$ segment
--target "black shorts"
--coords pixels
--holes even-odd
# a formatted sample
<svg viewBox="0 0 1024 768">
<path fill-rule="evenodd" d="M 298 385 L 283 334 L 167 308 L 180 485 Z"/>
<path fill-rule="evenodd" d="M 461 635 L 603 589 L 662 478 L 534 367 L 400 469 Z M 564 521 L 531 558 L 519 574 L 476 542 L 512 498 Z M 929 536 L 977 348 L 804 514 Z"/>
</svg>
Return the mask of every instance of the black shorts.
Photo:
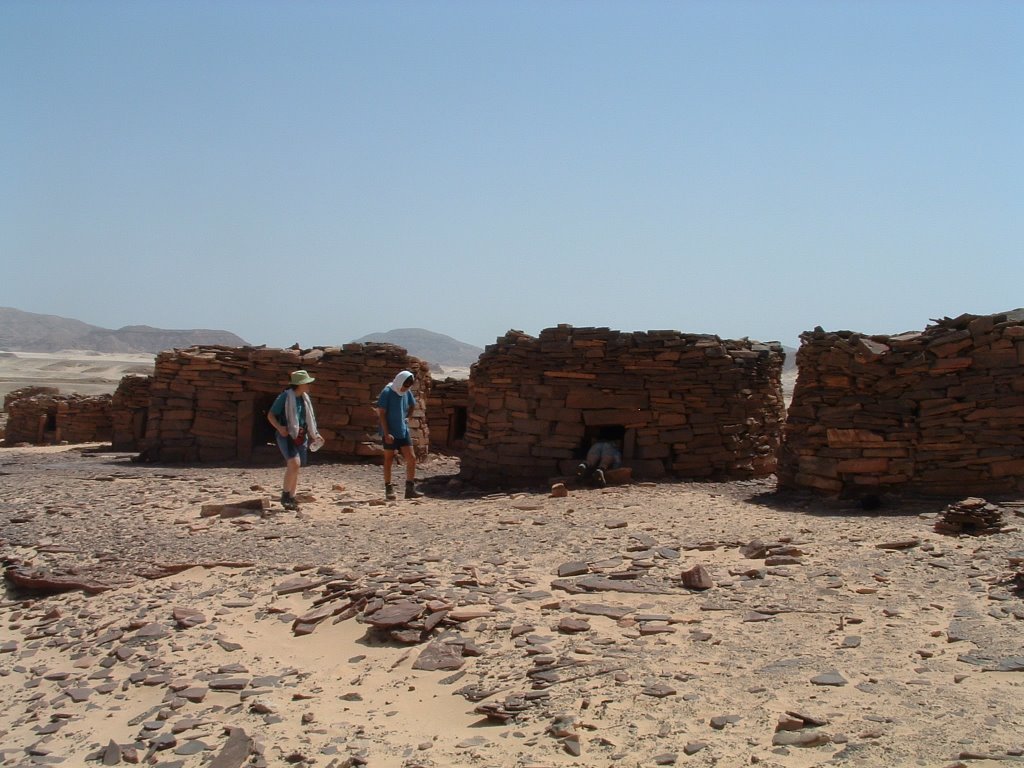
<svg viewBox="0 0 1024 768">
<path fill-rule="evenodd" d="M 399 438 L 393 437 L 393 443 L 384 443 L 382 448 L 386 451 L 390 451 L 399 450 L 406 446 L 412 446 L 413 443 L 411 437 Z"/>
</svg>

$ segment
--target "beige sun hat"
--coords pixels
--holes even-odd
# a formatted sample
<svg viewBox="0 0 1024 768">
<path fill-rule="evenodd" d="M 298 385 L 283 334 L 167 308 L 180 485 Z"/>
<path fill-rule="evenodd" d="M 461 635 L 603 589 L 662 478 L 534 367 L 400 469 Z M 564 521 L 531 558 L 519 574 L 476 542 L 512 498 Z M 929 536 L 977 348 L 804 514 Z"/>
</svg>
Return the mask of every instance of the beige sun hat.
<svg viewBox="0 0 1024 768">
<path fill-rule="evenodd" d="M 310 376 L 306 370 L 298 370 L 290 373 L 290 383 L 293 385 L 299 385 L 311 383 L 315 381 L 315 378 Z"/>
</svg>

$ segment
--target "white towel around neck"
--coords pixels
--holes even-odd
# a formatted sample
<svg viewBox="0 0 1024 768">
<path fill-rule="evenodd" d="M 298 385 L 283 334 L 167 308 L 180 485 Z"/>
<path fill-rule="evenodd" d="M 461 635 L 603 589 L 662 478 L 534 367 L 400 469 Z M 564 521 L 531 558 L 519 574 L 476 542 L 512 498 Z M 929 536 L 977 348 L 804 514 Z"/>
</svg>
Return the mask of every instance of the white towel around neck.
<svg viewBox="0 0 1024 768">
<path fill-rule="evenodd" d="M 289 388 L 286 392 L 285 412 L 288 432 L 293 439 L 298 436 L 300 426 L 298 422 L 297 405 L 297 397 L 294 389 Z M 311 400 L 307 392 L 303 394 L 306 422 L 306 432 L 314 439 L 319 437 L 315 416 Z"/>
</svg>

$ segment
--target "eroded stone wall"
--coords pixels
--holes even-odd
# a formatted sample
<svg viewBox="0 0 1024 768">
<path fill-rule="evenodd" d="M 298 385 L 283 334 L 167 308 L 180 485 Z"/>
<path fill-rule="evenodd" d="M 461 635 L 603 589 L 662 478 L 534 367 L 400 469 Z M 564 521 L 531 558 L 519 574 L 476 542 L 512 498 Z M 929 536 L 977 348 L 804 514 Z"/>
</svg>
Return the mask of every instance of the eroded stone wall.
<svg viewBox="0 0 1024 768">
<path fill-rule="evenodd" d="M 537 339 L 513 330 L 488 347 L 471 370 L 466 445 L 462 455 L 462 473 L 467 479 L 494 482 L 531 482 L 571 473 L 591 441 L 604 430 L 621 430 L 625 463 L 633 468 L 634 477 L 736 478 L 767 475 L 774 472 L 784 410 L 780 375 L 785 356 L 780 345 L 668 331 L 625 333 L 604 328 L 576 328 L 564 325 L 544 330 Z"/>
<path fill-rule="evenodd" d="M 779 471 L 780 487 L 813 489 L 853 497 L 900 489 L 942 497 L 1024 491 L 1024 310 L 987 316 L 968 315 L 943 319 L 919 332 L 887 336 L 817 330 L 803 334 L 797 357 L 799 372 L 785 428 Z"/>
<path fill-rule="evenodd" d="M 8 420 L 5 431 L 4 444 L 32 443 L 37 444 L 67 442 L 71 443 L 106 442 L 111 439 L 111 395 L 88 396 L 75 394 L 40 394 L 11 401 L 8 406 Z"/>
<path fill-rule="evenodd" d="M 55 387 L 41 386 L 27 386 L 13 390 L 5 395 L 3 403 L 3 409 L 5 412 L 9 410 L 10 403 L 23 398 L 32 397 L 39 395 L 56 395 L 60 394 L 59 389 Z"/>
<path fill-rule="evenodd" d="M 211 462 L 237 459 L 248 460 L 255 452 L 273 444 L 274 434 L 265 416 L 275 397 L 287 386 L 290 371 L 306 368 L 316 380 L 310 391 L 320 431 L 327 441 L 319 455 L 336 458 L 373 458 L 381 456 L 376 403 L 381 390 L 401 370 L 411 370 L 417 379 L 413 390 L 418 404 L 409 421 L 418 456 L 425 455 L 429 445 L 429 432 L 424 415 L 431 383 L 426 363 L 408 355 L 404 349 L 390 344 L 349 344 L 342 347 L 318 347 L 307 350 L 207 346 L 163 352 L 156 358 L 143 457 L 150 460 Z M 271 457 L 278 449 L 270 447 Z"/>
<path fill-rule="evenodd" d="M 140 450 L 147 423 L 152 384 L 152 376 L 126 375 L 121 379 L 111 401 L 112 446 L 115 451 L 136 451 Z"/>
<path fill-rule="evenodd" d="M 57 403 L 56 424 L 56 438 L 58 442 L 78 443 L 101 442 L 110 442 L 112 435 L 111 403 L 113 398 L 109 393 L 104 395 L 88 396 L 69 395 L 60 397 Z"/>
</svg>

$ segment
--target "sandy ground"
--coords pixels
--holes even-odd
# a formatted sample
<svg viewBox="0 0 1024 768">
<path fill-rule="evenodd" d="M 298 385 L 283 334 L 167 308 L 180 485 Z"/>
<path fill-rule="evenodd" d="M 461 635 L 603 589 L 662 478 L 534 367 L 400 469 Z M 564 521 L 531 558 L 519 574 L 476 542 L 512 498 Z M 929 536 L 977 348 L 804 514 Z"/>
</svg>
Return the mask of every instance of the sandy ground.
<svg viewBox="0 0 1024 768">
<path fill-rule="evenodd" d="M 79 764 L 103 752 L 160 765 L 479 766 L 917 766 L 1001 766 L 1024 755 L 1024 604 L 1006 581 L 1023 546 L 1016 503 L 1005 507 L 1009 531 L 985 537 L 952 537 L 935 532 L 938 503 L 906 502 L 868 514 L 844 503 L 775 494 L 773 481 L 635 484 L 552 497 L 546 488 L 503 492 L 463 487 L 455 478 L 457 459 L 437 457 L 421 466 L 425 498 L 384 503 L 379 466 L 314 464 L 301 472 L 302 511 L 286 513 L 276 501 L 281 468 L 134 465 L 128 455 L 66 447 L 0 449 L 0 543 L 5 560 L 112 586 L 94 595 L 73 591 L 46 597 L 10 590 L 0 606 L 0 765 Z M 442 620 L 421 643 L 407 644 L 383 637 L 347 599 L 330 600 L 338 586 L 391 606 L 420 602 Z M 203 505 L 266 499 L 268 512 L 202 517 Z M 679 576 L 698 565 L 707 570 L 709 589 L 687 589 Z M 416 669 L 428 650 L 447 649 L 448 669 Z M 771 552 L 747 552 L 740 549 L 758 538 Z M 302 636 L 292 629 L 300 616 L 315 630 Z"/>
<path fill-rule="evenodd" d="M 63 394 L 79 393 L 88 395 L 113 393 L 122 377 L 127 374 L 152 375 L 156 356 L 141 354 L 117 354 L 82 351 L 66 351 L 55 353 L 10 352 L 0 351 L 0 399 L 10 391 L 28 385 L 49 386 L 58 387 Z"/>
</svg>

